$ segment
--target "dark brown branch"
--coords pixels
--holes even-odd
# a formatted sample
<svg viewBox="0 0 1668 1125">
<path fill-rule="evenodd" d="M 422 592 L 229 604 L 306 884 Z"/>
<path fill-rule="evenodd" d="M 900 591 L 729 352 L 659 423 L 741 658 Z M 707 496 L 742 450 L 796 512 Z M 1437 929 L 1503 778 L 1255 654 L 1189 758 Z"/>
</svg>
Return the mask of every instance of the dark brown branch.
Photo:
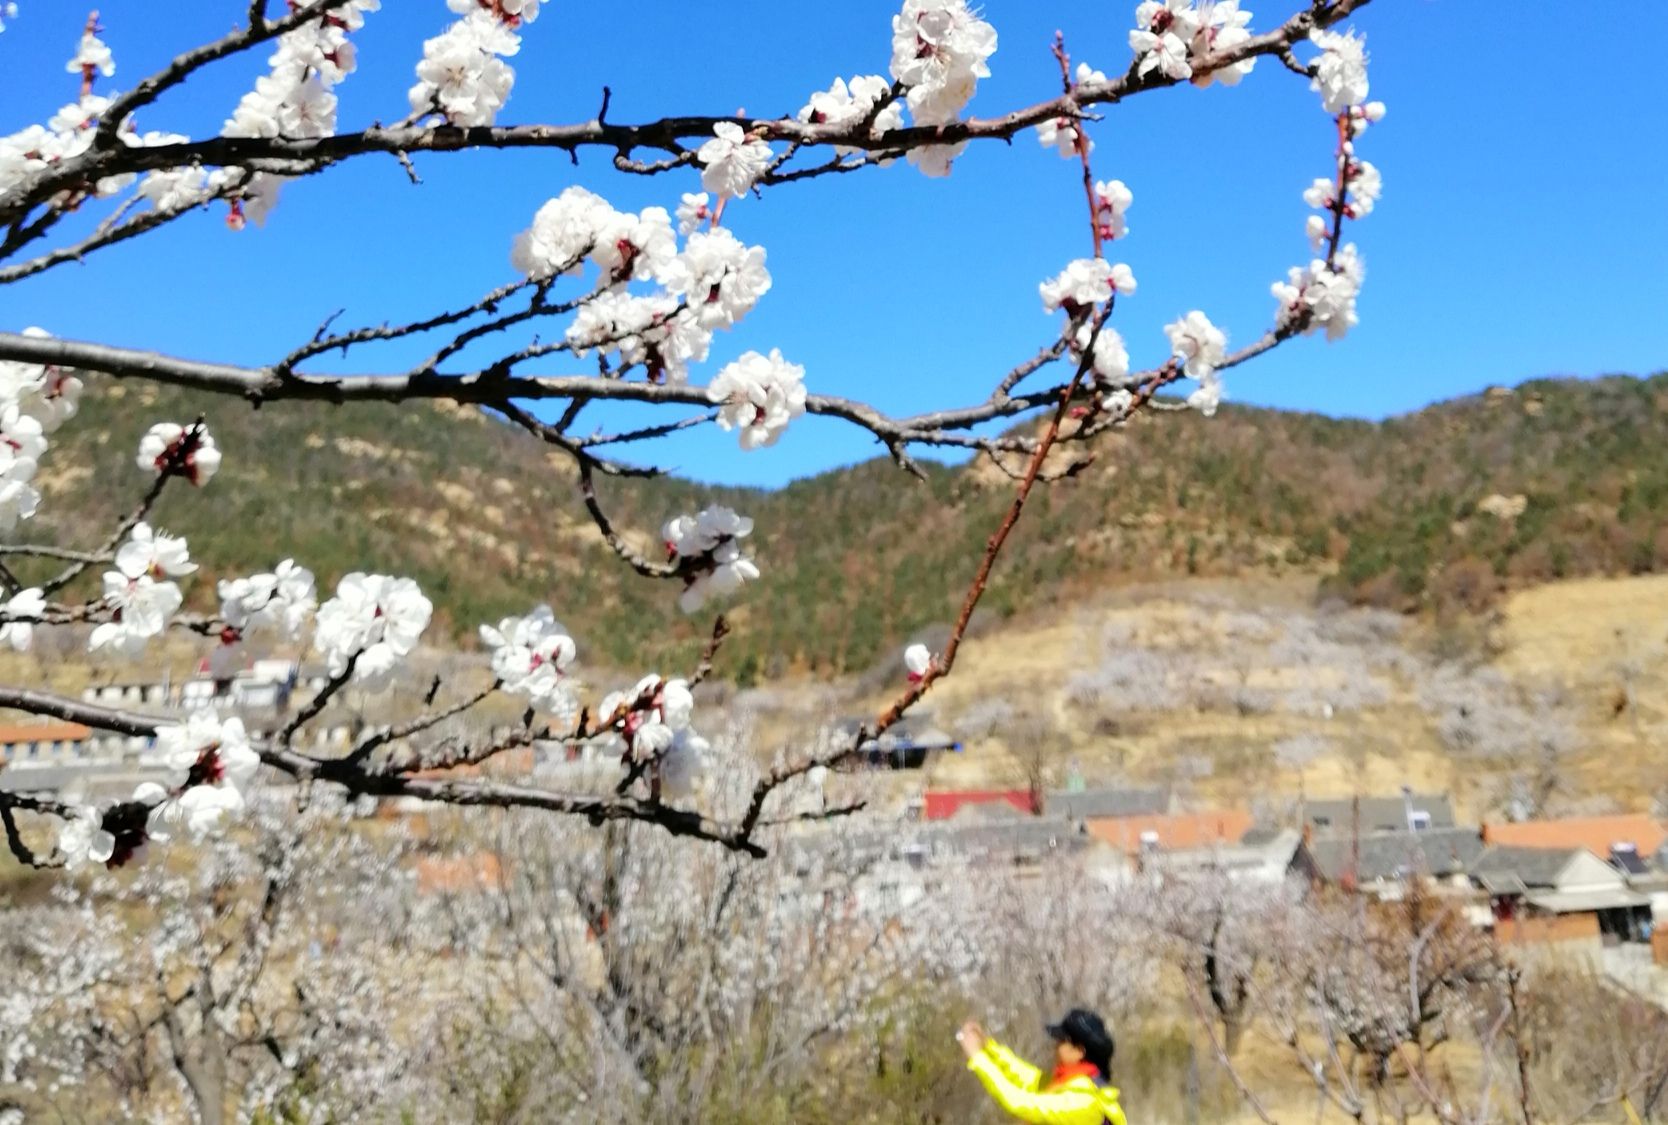
<svg viewBox="0 0 1668 1125">
<path fill-rule="evenodd" d="M 364 738 L 351 752 L 350 759 L 363 761 L 382 745 L 418 734 L 471 709 L 483 702 L 499 689 L 501 685 L 497 679 L 475 694 L 450 706 L 420 715 L 402 724 L 392 724 L 381 729 Z"/>
<path fill-rule="evenodd" d="M 323 712 L 332 698 L 345 688 L 352 679 L 360 654 L 356 653 L 349 657 L 342 671 L 333 676 L 291 720 L 279 734 L 278 740 L 286 749 L 290 746 L 296 733 L 309 722 Z"/>
<path fill-rule="evenodd" d="M 974 140 L 1006 140 L 1051 117 L 1078 117 L 1086 106 L 1116 103 L 1129 96 L 1178 84 L 1158 71 L 1142 76 L 1132 71 L 1104 81 L 1079 85 L 1071 93 L 993 118 L 972 118 L 939 126 L 913 126 L 873 135 L 869 121 L 830 124 L 802 123 L 789 118 L 758 120 L 740 116 L 672 116 L 636 125 L 615 125 L 597 119 L 570 125 L 481 126 L 465 128 L 442 125 L 397 125 L 310 139 L 221 137 L 161 146 L 101 146 L 37 172 L 0 199 L 0 223 L 12 223 L 19 213 L 67 188 L 109 176 L 180 166 L 247 166 L 253 161 L 293 161 L 299 170 L 318 171 L 340 161 L 368 153 L 392 154 L 477 148 L 548 148 L 575 154 L 586 146 L 610 149 L 626 158 L 637 149 L 659 150 L 673 157 L 663 163 L 674 167 L 690 158 L 686 142 L 707 140 L 718 123 L 733 122 L 767 142 L 894 151 Z M 1340 0 L 1296 13 L 1281 26 L 1200 61 L 1194 68 L 1196 76 L 1290 48 L 1313 30 L 1335 24 L 1368 0 Z M 277 21 L 252 34 L 267 36 L 286 21 Z M 239 46 L 217 48 L 224 54 L 259 41 L 254 37 Z M 147 101 L 168 85 L 160 82 L 147 96 Z"/>
</svg>

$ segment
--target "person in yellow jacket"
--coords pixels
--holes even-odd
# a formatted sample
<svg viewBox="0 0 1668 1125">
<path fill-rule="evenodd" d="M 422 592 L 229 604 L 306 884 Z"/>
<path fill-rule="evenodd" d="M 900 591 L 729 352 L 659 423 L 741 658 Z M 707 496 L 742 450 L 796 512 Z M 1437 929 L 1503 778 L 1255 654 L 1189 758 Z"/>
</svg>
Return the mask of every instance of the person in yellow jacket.
<svg viewBox="0 0 1668 1125">
<path fill-rule="evenodd" d="M 1089 1010 L 1075 1009 L 1046 1030 L 1056 1043 L 1056 1067 L 1045 1084 L 1042 1070 L 1018 1057 L 1012 1050 L 985 1035 L 977 1023 L 968 1022 L 956 1037 L 968 1058 L 968 1067 L 978 1076 L 995 1101 L 1015 1119 L 1039 1125 L 1127 1125 L 1116 1088 L 1108 1083 L 1115 1042 L 1099 1016 Z"/>
</svg>

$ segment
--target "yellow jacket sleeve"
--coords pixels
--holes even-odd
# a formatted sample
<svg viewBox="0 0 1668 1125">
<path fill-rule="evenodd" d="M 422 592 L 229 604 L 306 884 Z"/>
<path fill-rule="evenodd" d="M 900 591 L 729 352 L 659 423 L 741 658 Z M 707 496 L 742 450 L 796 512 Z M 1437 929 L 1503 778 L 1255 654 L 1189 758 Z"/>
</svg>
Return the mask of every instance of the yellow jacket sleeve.
<svg viewBox="0 0 1668 1125">
<path fill-rule="evenodd" d="M 1099 1100 L 1093 1093 L 1083 1090 L 1067 1090 L 1045 1093 L 1023 1088 L 1011 1081 L 988 1051 L 972 1056 L 968 1066 L 980 1079 L 999 1106 L 1016 1119 L 1036 1125 L 1101 1125 L 1105 1117 Z"/>
<path fill-rule="evenodd" d="M 983 1050 L 1002 1075 L 1014 1085 L 1024 1090 L 1035 1090 L 1040 1087 L 1042 1074 L 1041 1070 L 1020 1057 L 1008 1047 L 991 1038 L 986 1038 Z"/>
</svg>

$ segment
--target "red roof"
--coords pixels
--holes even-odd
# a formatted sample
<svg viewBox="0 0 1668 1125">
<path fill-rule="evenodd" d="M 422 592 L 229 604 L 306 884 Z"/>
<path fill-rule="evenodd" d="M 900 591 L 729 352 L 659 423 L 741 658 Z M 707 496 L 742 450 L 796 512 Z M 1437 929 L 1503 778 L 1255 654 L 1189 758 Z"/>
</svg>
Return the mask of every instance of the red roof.
<svg viewBox="0 0 1668 1125">
<path fill-rule="evenodd" d="M 1028 789 L 1011 790 L 969 790 L 927 791 L 924 800 L 924 817 L 930 821 L 949 819 L 966 806 L 999 802 L 1005 802 L 1022 812 L 1029 814 L 1034 812 L 1032 795 Z"/>
</svg>

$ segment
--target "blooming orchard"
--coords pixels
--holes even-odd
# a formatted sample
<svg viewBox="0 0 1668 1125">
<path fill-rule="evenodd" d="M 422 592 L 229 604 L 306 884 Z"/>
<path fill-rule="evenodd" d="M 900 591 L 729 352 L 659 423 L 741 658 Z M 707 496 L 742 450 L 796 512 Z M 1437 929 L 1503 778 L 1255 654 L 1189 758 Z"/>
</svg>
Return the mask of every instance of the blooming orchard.
<svg viewBox="0 0 1668 1125">
<path fill-rule="evenodd" d="M 9 325 L 0 347 L 0 644 L 26 650 L 42 628 L 84 629 L 90 651 L 139 659 L 170 629 L 201 644 L 217 676 L 239 667 L 245 639 L 258 633 L 317 652 L 329 677 L 276 732 L 252 737 L 237 716 L 211 706 L 175 716 L 145 716 L 70 700 L 23 685 L 0 689 L 0 705 L 157 740 L 174 773 L 111 805 L 0 792 L 10 850 L 26 863 L 129 863 L 153 843 L 214 833 L 241 811 L 262 768 L 364 795 L 551 809 L 601 822 L 626 818 L 757 853 L 756 833 L 787 816 L 780 798 L 795 779 L 845 761 L 953 669 L 957 644 L 1051 448 L 1090 441 L 1172 391 L 1206 417 L 1223 399 L 1223 372 L 1303 333 L 1341 338 L 1355 322 L 1364 264 L 1343 230 L 1378 205 L 1382 176 L 1355 149 L 1385 109 L 1369 98 L 1364 39 L 1341 25 L 1366 0 L 1319 0 L 1260 32 L 1235 0 L 1146 0 L 1135 9 L 1129 57 L 1106 70 L 1071 60 L 1058 36 L 1059 94 L 983 118 L 968 112 L 998 50 L 998 30 L 964 0 L 908 0 L 876 35 L 869 73 L 807 77 L 801 108 L 781 117 L 679 115 L 627 125 L 608 120 L 609 92 L 591 120 L 508 125 L 517 65 L 548 48 L 538 0 L 447 0 L 453 20 L 423 42 L 405 110 L 352 104 L 348 85 L 368 21 L 411 18 L 371 0 L 297 0 L 280 7 L 257 0 L 232 12 L 246 23 L 124 90 L 115 85 L 123 28 L 66 27 L 67 105 L 0 138 L 0 285 L 16 283 L 210 209 L 236 232 L 267 217 L 287 182 L 327 182 L 336 166 L 369 154 L 393 154 L 416 179 L 415 161 L 467 149 L 545 147 L 582 159 L 601 149 L 621 173 L 660 178 L 664 202 L 632 211 L 571 185 L 505 230 L 506 280 L 497 290 L 408 321 L 318 332 L 262 366 L 194 361 Z M 225 464 L 208 422 L 216 395 L 260 403 L 294 397 L 354 403 L 434 398 L 493 411 L 575 464 L 586 513 L 626 566 L 671 585 L 688 614 L 740 597 L 770 572 L 752 553 L 753 520 L 723 505 L 667 514 L 654 549 L 652 528 L 617 529 L 594 489 L 595 477 L 646 471 L 613 458 L 613 450 L 693 426 L 717 425 L 750 451 L 780 443 L 806 414 L 838 419 L 869 432 L 905 470 L 919 448 L 959 450 L 990 459 L 1018 483 L 1013 508 L 978 562 L 950 640 L 938 653 L 912 646 L 897 701 L 853 738 L 760 768 L 738 807 L 720 810 L 702 785 L 709 754 L 692 696 L 729 626 L 718 617 L 701 667 L 596 698 L 577 676 L 585 643 L 560 625 L 561 599 L 479 627 L 478 691 L 436 683 L 417 700 L 405 674 L 437 614 L 429 593 L 399 574 L 318 574 L 301 558 L 219 580 L 217 613 L 184 612 L 191 548 L 151 522 L 158 497 L 181 483 L 210 490 Z M 1034 129 L 1040 143 L 1081 165 L 1086 213 L 1062 213 L 1062 226 L 1089 222 L 1089 251 L 1038 285 L 1044 312 L 1058 315 L 1037 354 L 997 374 L 984 400 L 900 418 L 838 393 L 839 372 L 808 371 L 766 340 L 710 371 L 715 332 L 737 332 L 758 304 L 781 289 L 747 230 L 753 209 L 799 180 L 857 174 L 948 176 L 962 151 Z M 1273 326 L 1237 350 L 1204 310 L 1161 310 L 1163 333 L 1124 324 L 1137 279 L 1104 248 L 1126 238 L 1142 167 L 1097 180 L 1092 130 L 1099 110 L 1168 85 L 1239 85 L 1261 64 L 1295 72 L 1314 89 L 1336 139 L 1330 171 L 1303 192 L 1311 257 L 1274 284 Z M 137 505 L 92 549 L 19 541 L 43 504 L 35 473 L 83 394 L 126 379 L 156 379 L 201 393 L 204 418 L 156 420 L 135 450 Z M 568 793 L 496 777 L 434 778 L 432 769 L 479 764 L 541 740 L 616 753 L 621 777 L 613 794 Z M 198 72 L 241 54 L 266 63 L 214 137 L 140 128 L 168 120 L 159 99 Z M 343 755 L 301 752 L 296 737 L 346 689 L 395 697 L 411 715 L 361 733 Z M 479 746 L 428 736 L 447 719 L 496 694 L 526 701 L 522 726 Z M 316 359 L 400 339 L 433 350 L 404 372 L 345 377 L 319 373 Z M 675 421 L 579 437 L 575 419 L 595 401 L 682 411 Z M 528 366 L 550 355 L 584 359 L 596 374 L 541 377 Z M 30 846 L 19 814 L 38 831 L 57 822 L 54 844 Z M 1046 418 L 1040 433 L 988 424 Z M 1068 371 L 1050 384 L 1040 374 L 1061 361 Z"/>
</svg>

